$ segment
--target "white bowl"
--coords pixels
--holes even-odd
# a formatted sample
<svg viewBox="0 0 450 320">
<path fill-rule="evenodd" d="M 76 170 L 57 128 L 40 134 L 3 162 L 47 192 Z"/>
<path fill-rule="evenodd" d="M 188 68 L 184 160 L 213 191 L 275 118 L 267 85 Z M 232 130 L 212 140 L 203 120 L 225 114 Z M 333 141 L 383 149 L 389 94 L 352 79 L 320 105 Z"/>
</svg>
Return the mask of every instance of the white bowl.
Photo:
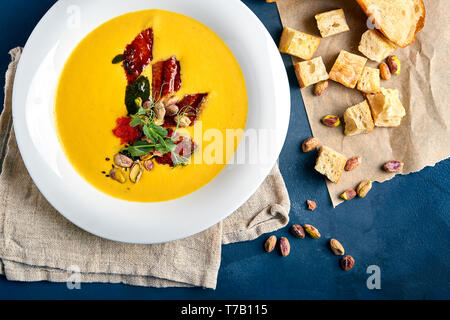
<svg viewBox="0 0 450 320">
<path fill-rule="evenodd" d="M 14 127 L 18 145 L 27 168 L 38 188 L 55 209 L 77 226 L 98 236 L 112 240 L 133 243 L 160 243 L 184 238 L 202 231 L 221 221 L 241 206 L 258 188 L 276 162 L 285 139 L 290 115 L 290 93 L 286 72 L 278 50 L 266 29 L 253 13 L 238 0 L 126 0 L 60 0 L 49 10 L 36 27 L 26 45 L 16 73 L 13 97 L 13 111 Z M 125 13 L 146 9 L 163 9 L 187 15 L 203 23 L 219 35 L 230 48 L 241 66 L 247 86 L 249 105 L 246 129 L 260 129 L 271 130 L 275 139 L 261 138 L 259 142 L 259 153 L 265 161 L 257 164 L 228 165 L 214 180 L 194 193 L 179 199 L 158 203 L 136 203 L 113 198 L 99 191 L 82 178 L 70 164 L 57 137 L 54 121 L 54 104 L 56 85 L 65 62 L 74 48 L 91 31 L 106 21 Z"/>
</svg>

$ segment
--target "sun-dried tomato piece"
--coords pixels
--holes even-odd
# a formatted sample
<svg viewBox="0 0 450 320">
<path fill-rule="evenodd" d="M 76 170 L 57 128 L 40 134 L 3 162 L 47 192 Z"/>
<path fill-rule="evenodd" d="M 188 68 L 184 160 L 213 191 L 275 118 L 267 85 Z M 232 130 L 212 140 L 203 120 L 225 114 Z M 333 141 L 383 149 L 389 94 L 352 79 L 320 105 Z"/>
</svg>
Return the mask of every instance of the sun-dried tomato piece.
<svg viewBox="0 0 450 320">
<path fill-rule="evenodd" d="M 163 78 L 162 78 L 164 66 L 164 61 L 160 61 L 155 63 L 152 65 L 152 96 L 154 100 L 159 100 Z"/>
<path fill-rule="evenodd" d="M 152 27 L 141 32 L 131 43 L 127 45 L 123 55 L 124 55 L 123 67 L 125 71 L 127 78 L 129 84 L 138 78 L 145 69 L 151 62 L 153 58 L 153 32 Z"/>
<path fill-rule="evenodd" d="M 164 84 L 167 84 L 163 88 L 163 96 L 171 95 L 181 89 L 181 73 L 180 62 L 174 57 L 169 58 L 164 64 Z"/>
<path fill-rule="evenodd" d="M 173 56 L 168 59 L 168 60 L 156 62 L 152 67 L 152 95 L 154 100 L 158 100 L 163 97 L 170 95 L 178 91 L 181 87 L 181 71 L 180 62 Z"/>
<path fill-rule="evenodd" d="M 178 104 L 179 110 L 181 110 L 181 113 L 185 112 L 187 117 L 191 120 L 191 125 L 193 125 L 195 120 L 197 120 L 198 117 L 200 113 L 202 104 L 203 104 L 207 96 L 207 93 L 203 93 L 201 94 L 186 95 Z"/>
<path fill-rule="evenodd" d="M 201 108 L 206 99 L 208 95 L 206 92 L 201 94 L 185 95 L 182 100 L 177 103 L 178 109 L 179 109 L 178 113 L 174 116 L 166 116 L 164 126 L 167 128 L 174 127 L 178 124 L 175 120 L 175 116 L 179 115 L 183 115 L 188 117 L 191 121 L 190 126 L 193 126 L 195 121 L 197 120 L 201 112 Z"/>
</svg>

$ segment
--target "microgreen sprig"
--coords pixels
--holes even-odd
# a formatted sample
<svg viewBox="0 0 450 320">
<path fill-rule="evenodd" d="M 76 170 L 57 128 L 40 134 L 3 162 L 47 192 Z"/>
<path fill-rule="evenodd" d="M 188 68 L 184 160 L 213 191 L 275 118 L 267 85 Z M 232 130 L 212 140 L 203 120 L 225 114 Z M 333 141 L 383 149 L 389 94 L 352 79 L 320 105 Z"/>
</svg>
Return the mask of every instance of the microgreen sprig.
<svg viewBox="0 0 450 320">
<path fill-rule="evenodd" d="M 154 123 L 155 115 L 154 108 L 159 107 L 154 99 L 150 98 L 144 107 L 142 103 L 142 99 L 137 98 L 135 101 L 137 108 L 137 112 L 131 116 L 130 126 L 135 127 L 140 126 L 144 135 L 147 138 L 146 141 L 137 141 L 132 146 L 128 146 L 122 149 L 122 151 L 127 151 L 134 157 L 144 156 L 153 151 L 157 151 L 163 154 L 171 153 L 174 166 L 185 166 L 190 159 L 186 156 L 177 154 L 175 150 L 178 139 L 176 134 L 179 128 L 182 117 L 187 116 L 196 116 L 197 110 L 191 106 L 185 106 L 179 110 L 174 119 L 176 119 L 176 127 L 170 137 L 168 137 L 168 130 Z"/>
<path fill-rule="evenodd" d="M 189 105 L 187 105 L 180 109 L 174 118 L 175 120 L 176 118 L 176 127 L 174 131 L 175 134 L 179 128 L 181 120 L 184 116 L 196 116 L 198 111 L 198 110 Z M 193 110 L 195 112 L 191 113 L 193 112 L 189 112 Z"/>
</svg>

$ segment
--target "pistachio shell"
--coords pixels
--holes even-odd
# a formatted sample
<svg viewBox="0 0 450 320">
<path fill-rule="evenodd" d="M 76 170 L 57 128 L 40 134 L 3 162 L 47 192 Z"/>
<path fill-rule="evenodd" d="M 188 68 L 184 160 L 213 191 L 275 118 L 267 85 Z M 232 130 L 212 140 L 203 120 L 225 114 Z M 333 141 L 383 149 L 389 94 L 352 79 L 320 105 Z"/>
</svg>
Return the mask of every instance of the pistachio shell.
<svg viewBox="0 0 450 320">
<path fill-rule="evenodd" d="M 112 179 L 117 181 L 123 184 L 124 183 L 126 182 L 127 178 L 125 173 L 123 169 L 119 167 L 115 166 L 110 172 L 110 176 Z"/>
<path fill-rule="evenodd" d="M 266 240 L 264 244 L 264 248 L 266 252 L 272 252 L 275 248 L 277 241 L 277 237 L 273 235 Z"/>
<path fill-rule="evenodd" d="M 135 102 L 136 106 L 141 107 L 143 102 L 143 99 L 141 97 L 137 97 L 135 100 Z"/>
<path fill-rule="evenodd" d="M 326 115 L 326 116 L 322 118 L 322 122 L 325 126 L 332 127 L 337 127 L 341 124 L 340 119 L 338 116 L 334 115 Z"/>
<path fill-rule="evenodd" d="M 349 189 L 347 190 L 340 195 L 340 197 L 344 200 L 349 201 L 347 200 L 352 200 L 357 194 L 355 190 L 353 189 Z"/>
<path fill-rule="evenodd" d="M 171 105 L 166 107 L 166 113 L 168 116 L 172 116 L 176 115 L 179 111 L 179 107 L 175 104 Z"/>
<path fill-rule="evenodd" d="M 172 105 L 174 105 L 178 102 L 178 98 L 175 96 L 170 96 L 172 97 L 168 97 L 163 100 L 163 104 L 166 108 Z"/>
<path fill-rule="evenodd" d="M 321 96 L 327 89 L 329 85 L 328 81 L 326 79 L 325 81 L 321 81 L 315 84 L 314 93 L 317 96 Z"/>
<path fill-rule="evenodd" d="M 330 246 L 331 251 L 336 255 L 343 255 L 345 254 L 345 250 L 341 243 L 339 241 L 335 239 L 331 239 L 329 244 Z"/>
<path fill-rule="evenodd" d="M 307 224 L 306 223 L 303 227 L 306 232 L 307 232 L 309 236 L 315 239 L 317 239 L 321 237 L 321 235 L 318 229 L 311 225 Z"/>
<path fill-rule="evenodd" d="M 355 261 L 353 257 L 349 255 L 345 255 L 347 256 L 342 257 L 339 263 L 341 267 L 344 271 L 348 271 L 348 270 L 352 269 L 355 263 Z"/>
<path fill-rule="evenodd" d="M 364 198 L 372 188 L 372 181 L 368 180 L 363 180 L 358 186 L 356 191 L 359 197 Z"/>
<path fill-rule="evenodd" d="M 396 56 L 389 56 L 387 59 L 387 64 L 389 68 L 391 73 L 395 75 L 399 75 L 401 71 L 401 64 L 399 58 Z"/>
<path fill-rule="evenodd" d="M 179 127 L 183 128 L 187 127 L 191 124 L 191 120 L 186 116 L 176 116 L 175 119 L 176 122 L 179 122 Z"/>
<path fill-rule="evenodd" d="M 151 171 L 153 169 L 154 165 L 153 161 L 150 159 L 148 159 L 144 161 L 143 164 L 144 168 L 148 171 Z"/>
<path fill-rule="evenodd" d="M 152 106 L 152 102 L 148 100 L 143 103 L 143 108 L 148 109 Z"/>
<path fill-rule="evenodd" d="M 145 155 L 140 157 L 140 160 L 144 162 L 145 161 L 151 159 L 153 155 L 151 154 L 153 153 L 149 153 Z"/>
<path fill-rule="evenodd" d="M 116 153 L 114 157 L 114 163 L 118 166 L 124 168 L 130 168 L 133 164 L 133 160 L 130 158 L 120 153 Z"/>
<path fill-rule="evenodd" d="M 303 141 L 302 146 L 303 153 L 304 152 L 309 152 L 317 148 L 320 143 L 320 140 L 314 137 L 310 138 L 309 138 Z"/>
<path fill-rule="evenodd" d="M 395 160 L 393 160 L 386 163 L 385 163 L 383 167 L 386 172 L 392 173 L 396 173 L 402 170 L 404 165 L 402 162 Z"/>
<path fill-rule="evenodd" d="M 166 114 L 166 109 L 162 106 L 163 107 L 159 106 L 160 107 L 155 106 L 155 114 L 157 119 L 164 119 L 164 118 Z"/>
<path fill-rule="evenodd" d="M 391 77 L 391 73 L 388 66 L 385 62 L 383 62 L 379 65 L 380 73 L 380 77 L 384 80 L 389 80 Z"/>
<path fill-rule="evenodd" d="M 143 173 L 143 168 L 141 164 L 137 162 L 132 166 L 132 167 L 130 171 L 130 180 L 134 183 L 140 182 L 139 181 Z"/>
<path fill-rule="evenodd" d="M 284 257 L 288 256 L 290 252 L 290 244 L 287 238 L 283 237 L 281 237 L 279 241 L 279 250 L 280 254 Z"/>
</svg>

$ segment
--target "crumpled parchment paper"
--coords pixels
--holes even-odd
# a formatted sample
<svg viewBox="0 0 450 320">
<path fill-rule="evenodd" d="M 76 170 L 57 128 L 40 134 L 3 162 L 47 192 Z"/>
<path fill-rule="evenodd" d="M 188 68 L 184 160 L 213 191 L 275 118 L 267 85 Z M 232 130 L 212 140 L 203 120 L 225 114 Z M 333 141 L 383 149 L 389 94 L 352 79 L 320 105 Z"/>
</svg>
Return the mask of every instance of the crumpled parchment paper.
<svg viewBox="0 0 450 320">
<path fill-rule="evenodd" d="M 450 10 L 450 0 L 425 0 L 426 12 L 425 27 L 417 36 L 415 43 L 406 48 L 398 48 L 394 54 L 398 56 L 402 65 L 401 74 L 387 81 L 381 80 L 381 87 L 398 89 L 407 114 L 403 119 L 400 128 L 377 128 L 371 133 L 348 137 L 343 135 L 343 126 L 336 128 L 325 127 L 320 121 L 323 116 L 330 114 L 342 116 L 346 108 L 364 101 L 363 95 L 355 89 L 349 89 L 331 80 L 329 88 L 323 96 L 317 97 L 313 95 L 313 86 L 301 90 L 313 135 L 321 140 L 322 144 L 326 145 L 345 155 L 349 158 L 356 155 L 362 156 L 363 160 L 362 165 L 356 170 L 344 173 L 338 185 L 327 181 L 327 185 L 333 205 L 338 205 L 341 201 L 339 195 L 348 188 L 355 188 L 361 181 L 366 179 L 381 182 L 391 179 L 394 175 L 382 171 L 382 165 L 389 160 L 399 160 L 405 163 L 402 175 L 419 171 L 427 166 L 431 166 L 450 156 L 450 114 L 449 110 L 450 94 L 450 23 L 447 14 Z M 314 14 L 340 8 L 344 10 L 350 31 L 322 39 L 321 43 L 314 57 L 321 56 L 329 72 L 341 49 L 364 56 L 357 49 L 362 34 L 372 25 L 358 4 L 353 0 L 281 0 L 277 3 L 283 25 L 320 37 Z M 378 63 L 369 60 L 368 66 L 378 67 Z M 300 61 L 293 57 L 294 62 Z"/>
</svg>

